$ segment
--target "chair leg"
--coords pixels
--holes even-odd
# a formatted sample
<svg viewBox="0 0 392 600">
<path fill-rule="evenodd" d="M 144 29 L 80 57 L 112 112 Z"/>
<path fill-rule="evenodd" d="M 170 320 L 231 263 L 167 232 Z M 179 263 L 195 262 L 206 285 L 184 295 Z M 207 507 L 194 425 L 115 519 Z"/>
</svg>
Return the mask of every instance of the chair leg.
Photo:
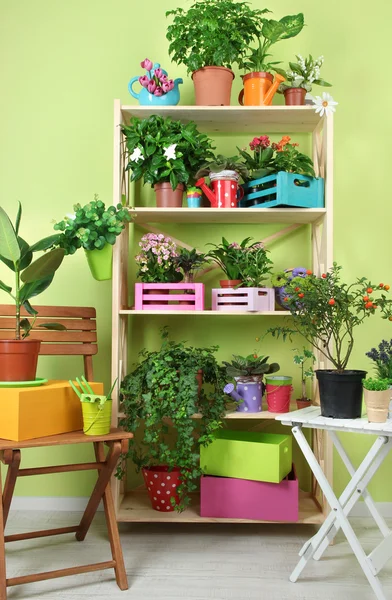
<svg viewBox="0 0 392 600">
<path fill-rule="evenodd" d="M 8 516 L 18 474 L 20 464 L 21 460 L 21 454 L 20 450 L 12 450 L 9 457 L 6 453 L 4 459 L 5 464 L 8 464 L 8 469 L 6 477 L 3 495 L 3 513 L 4 529 L 7 522 Z"/>
<path fill-rule="evenodd" d="M 112 557 L 116 564 L 115 569 L 116 580 L 119 588 L 122 590 L 128 589 L 128 583 L 125 568 L 121 543 L 119 535 L 112 492 L 110 482 L 106 488 L 103 498 L 105 516 L 111 549 Z M 95 455 L 98 462 L 103 462 L 105 459 L 104 447 L 102 442 L 94 443 Z"/>
<path fill-rule="evenodd" d="M 84 540 L 90 526 L 98 508 L 99 504 L 110 481 L 111 476 L 116 466 L 121 453 L 121 441 L 110 442 L 110 449 L 103 468 L 99 470 L 99 475 L 95 486 L 79 525 L 76 535 L 76 538 L 79 542 Z"/>
<path fill-rule="evenodd" d="M 2 484 L 1 479 L 1 470 L 0 472 L 0 600 L 7 600 L 6 572 L 5 553 L 4 527 L 3 506 Z"/>
</svg>

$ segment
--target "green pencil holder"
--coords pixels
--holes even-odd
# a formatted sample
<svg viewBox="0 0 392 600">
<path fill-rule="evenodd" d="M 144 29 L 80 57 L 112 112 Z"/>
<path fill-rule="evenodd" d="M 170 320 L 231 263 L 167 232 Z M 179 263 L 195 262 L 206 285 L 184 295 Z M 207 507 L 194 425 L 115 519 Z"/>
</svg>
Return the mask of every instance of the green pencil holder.
<svg viewBox="0 0 392 600">
<path fill-rule="evenodd" d="M 112 400 L 107 400 L 102 406 L 97 402 L 81 402 L 83 418 L 83 432 L 87 435 L 95 436 L 108 434 L 110 432 L 112 408 Z"/>
</svg>

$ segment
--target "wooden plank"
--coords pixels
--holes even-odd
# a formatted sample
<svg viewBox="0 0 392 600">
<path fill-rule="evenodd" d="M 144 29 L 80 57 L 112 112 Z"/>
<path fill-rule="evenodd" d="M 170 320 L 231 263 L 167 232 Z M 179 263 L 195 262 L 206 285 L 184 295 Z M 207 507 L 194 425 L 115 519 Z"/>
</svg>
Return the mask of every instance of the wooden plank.
<svg viewBox="0 0 392 600">
<path fill-rule="evenodd" d="M 291 315 L 290 311 L 269 311 L 251 312 L 235 311 L 231 312 L 207 310 L 199 311 L 195 311 L 193 310 L 191 314 L 194 316 L 220 316 L 224 317 L 241 316 L 254 316 L 277 317 L 286 317 Z M 179 315 L 186 315 L 190 313 L 185 311 L 176 309 L 170 310 L 143 310 L 125 309 L 120 311 L 120 315 L 143 315 L 147 316 L 154 315 L 172 316 Z"/>
<path fill-rule="evenodd" d="M 36 467 L 30 468 L 20 469 L 18 473 L 18 477 L 29 476 L 44 475 L 57 473 L 72 472 L 91 470 L 101 469 L 103 465 L 95 463 L 77 463 L 75 464 L 70 464 L 53 466 L 41 467 Z"/>
<path fill-rule="evenodd" d="M 29 334 L 29 339 L 33 339 L 40 340 L 44 343 L 55 343 L 59 342 L 64 343 L 69 342 L 92 343 L 97 341 L 97 336 L 96 332 L 88 331 L 76 331 L 71 332 L 67 331 L 49 331 L 45 329 L 34 330 Z M 14 331 L 8 330 L 6 331 L 1 331 L 1 339 L 10 340 L 16 339 Z"/>
<path fill-rule="evenodd" d="M 96 319 L 96 312 L 95 308 L 89 307 L 53 306 L 44 305 L 40 306 L 34 303 L 34 306 L 39 313 L 40 317 L 64 317 L 79 318 Z M 11 304 L 0 305 L 0 315 L 5 316 L 15 316 L 15 306 Z M 30 316 L 24 308 L 22 308 L 20 313 L 24 316 Z"/>
<path fill-rule="evenodd" d="M 69 432 L 67 433 L 21 441 L 13 441 L 0 439 L 0 450 L 30 448 L 52 446 L 64 445 L 82 443 L 104 442 L 116 440 L 130 440 L 134 435 L 117 428 L 112 428 L 109 434 L 97 436 L 86 435 L 81 431 Z"/>
<path fill-rule="evenodd" d="M 66 527 L 29 532 L 26 532 L 18 534 L 14 534 L 5 536 L 5 542 L 21 541 L 29 539 L 33 539 L 53 536 L 71 533 L 76 533 L 78 526 L 69 526 L 71 527 Z"/>
<path fill-rule="evenodd" d="M 45 344 L 41 346 L 40 355 L 78 355 L 82 356 L 87 355 L 96 355 L 98 351 L 98 346 L 95 344 L 71 344 Z"/>
<path fill-rule="evenodd" d="M 85 319 L 60 319 L 55 316 L 55 322 L 64 325 L 68 331 L 95 331 L 97 326 L 95 320 Z M 4 317 L 0 316 L 0 330 L 9 330 L 7 329 L 15 330 L 15 319 L 13 318 Z M 37 326 L 41 323 L 48 323 L 48 318 L 46 317 L 38 316 L 35 323 L 33 330 L 45 331 Z"/>
<path fill-rule="evenodd" d="M 8 587 L 41 581 L 56 578 L 81 574 L 114 568 L 115 566 L 115 560 L 91 564 L 83 566 L 74 567 L 45 572 L 22 576 L 7 579 L 6 583 Z"/>
</svg>

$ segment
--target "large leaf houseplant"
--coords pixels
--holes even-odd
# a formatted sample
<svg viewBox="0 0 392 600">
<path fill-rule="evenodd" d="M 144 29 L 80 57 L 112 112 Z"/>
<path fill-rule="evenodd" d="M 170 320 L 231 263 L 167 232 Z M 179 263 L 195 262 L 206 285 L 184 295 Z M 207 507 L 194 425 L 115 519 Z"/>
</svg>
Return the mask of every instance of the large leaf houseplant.
<svg viewBox="0 0 392 600">
<path fill-rule="evenodd" d="M 354 345 L 354 335 L 356 330 L 365 320 L 379 313 L 386 319 L 392 319 L 392 301 L 386 297 L 390 286 L 382 284 L 376 285 L 363 276 L 348 284 L 343 281 L 341 267 L 335 263 L 330 270 L 319 277 L 311 274 L 306 277 L 295 277 L 285 284 L 286 295 L 283 300 L 283 304 L 291 313 L 293 326 L 316 350 L 332 368 L 315 370 L 319 384 L 321 408 L 323 416 L 341 418 L 355 418 L 361 416 L 362 392 L 362 381 L 366 375 L 366 371 L 349 369 L 349 362 Z"/>
<path fill-rule="evenodd" d="M 224 370 L 218 364 L 214 355 L 217 348 L 195 348 L 169 340 L 164 330 L 162 345 L 157 351 L 141 351 L 139 363 L 121 383 L 121 400 L 125 416 L 122 423 L 126 430 L 136 434 L 130 443 L 129 455 L 138 470 L 142 470 L 153 507 L 157 510 L 184 510 L 191 500 L 190 493 L 196 490 L 198 480 L 201 474 L 199 459 L 199 448 L 214 439 L 214 434 L 222 425 L 221 419 L 225 411 L 226 402 L 224 392 Z M 165 494 L 154 494 L 155 479 L 160 479 Z M 193 418 L 196 413 L 202 416 L 198 419 Z"/>
<path fill-rule="evenodd" d="M 34 244 L 30 244 L 19 235 L 22 212 L 22 208 L 20 204 L 14 225 L 4 209 L 0 206 L 0 261 L 11 271 L 10 284 L 0 281 L 0 289 L 10 297 L 15 306 L 15 339 L 0 339 L 0 381 L 31 381 L 35 379 L 40 344 L 39 340 L 29 338 L 30 333 L 35 324 L 38 313 L 32 306 L 29 300 L 45 291 L 51 283 L 57 270 L 61 264 L 65 253 L 64 249 L 53 247 L 59 236 L 53 235 L 42 239 Z M 40 327 L 47 329 L 65 329 L 62 325 L 54 323 L 40 323 Z M 34 253 L 45 251 L 45 253 L 33 262 Z M 23 317 L 22 309 L 28 312 L 29 317 Z"/>
<path fill-rule="evenodd" d="M 246 54 L 250 45 L 259 35 L 261 17 L 268 11 L 256 9 L 252 10 L 249 3 L 232 0 L 201 0 L 192 4 L 187 10 L 180 8 L 166 12 L 166 16 L 174 18 L 172 24 L 167 27 L 167 38 L 170 42 L 169 52 L 174 62 L 178 64 L 184 64 L 192 77 L 195 87 L 196 105 L 229 105 L 232 82 L 234 78 L 232 67 L 235 63 L 243 69 Z"/>
</svg>

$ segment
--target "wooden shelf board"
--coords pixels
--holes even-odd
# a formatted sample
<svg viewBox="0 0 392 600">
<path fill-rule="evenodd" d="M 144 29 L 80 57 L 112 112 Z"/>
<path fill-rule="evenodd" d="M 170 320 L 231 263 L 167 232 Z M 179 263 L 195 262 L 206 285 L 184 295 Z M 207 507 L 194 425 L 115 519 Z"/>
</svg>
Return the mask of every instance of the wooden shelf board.
<svg viewBox="0 0 392 600">
<path fill-rule="evenodd" d="M 134 213 L 134 222 L 142 224 L 145 223 L 205 223 L 250 224 L 259 223 L 308 224 L 317 221 L 326 214 L 326 208 L 242 208 L 224 209 L 202 208 L 168 208 L 146 207 L 133 207 L 130 212 Z"/>
<path fill-rule="evenodd" d="M 161 513 L 152 509 L 146 490 L 136 490 L 126 494 L 121 502 L 117 516 L 118 522 L 153 522 L 210 523 L 271 523 L 271 521 L 261 521 L 238 519 L 232 519 L 205 517 L 200 517 L 200 503 L 198 494 L 193 495 L 191 506 L 186 509 L 183 513 L 172 512 L 166 513 Z M 297 523 L 308 524 L 321 524 L 324 520 L 324 516 L 315 500 L 307 493 L 300 492 L 299 513 L 299 519 Z"/>
<path fill-rule="evenodd" d="M 188 316 L 230 316 L 228 317 L 237 316 L 256 316 L 279 317 L 289 316 L 291 313 L 288 311 L 271 311 L 249 312 L 236 311 L 230 312 L 217 311 L 209 310 L 199 311 L 169 310 L 144 310 L 124 309 L 119 311 L 119 315 L 154 315 L 171 316 L 175 315 Z"/>
<path fill-rule="evenodd" d="M 251 413 L 232 411 L 227 412 L 224 418 L 232 420 L 275 420 L 279 415 L 279 413 L 275 413 L 266 410 L 256 413 Z M 293 411 L 297 410 L 296 403 L 290 405 L 290 411 Z M 199 419 L 202 417 L 201 413 L 195 413 L 193 416 L 194 419 Z M 125 413 L 119 411 L 118 416 L 119 419 L 125 417 Z"/>
<path fill-rule="evenodd" d="M 314 106 L 296 106 L 288 107 L 284 106 L 252 107 L 230 106 L 187 106 L 151 107 L 122 105 L 121 110 L 124 121 L 128 123 L 131 116 L 136 116 L 140 118 L 145 118 L 153 114 L 168 116 L 186 123 L 194 120 L 202 131 L 210 133 L 250 133 L 259 135 L 263 133 L 280 133 L 313 132 L 322 119 L 316 112 Z"/>
</svg>

